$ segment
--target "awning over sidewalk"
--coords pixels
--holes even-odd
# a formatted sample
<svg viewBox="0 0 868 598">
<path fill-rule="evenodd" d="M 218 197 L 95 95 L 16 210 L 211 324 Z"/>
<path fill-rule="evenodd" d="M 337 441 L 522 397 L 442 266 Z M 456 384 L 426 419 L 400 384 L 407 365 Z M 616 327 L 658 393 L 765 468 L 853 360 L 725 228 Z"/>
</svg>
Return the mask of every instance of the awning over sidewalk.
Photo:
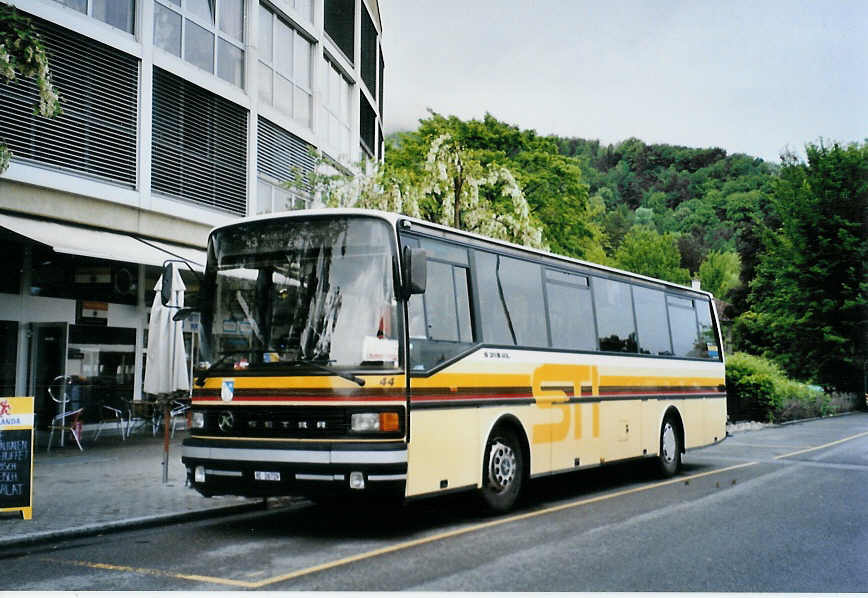
<svg viewBox="0 0 868 598">
<path fill-rule="evenodd" d="M 139 238 L 129 234 L 95 230 L 73 225 L 37 220 L 4 214 L 0 214 L 0 226 L 20 235 L 49 246 L 56 252 L 161 267 L 166 259 L 185 259 L 196 270 L 203 272 L 206 258 L 205 251 L 175 245 L 170 243 Z"/>
</svg>

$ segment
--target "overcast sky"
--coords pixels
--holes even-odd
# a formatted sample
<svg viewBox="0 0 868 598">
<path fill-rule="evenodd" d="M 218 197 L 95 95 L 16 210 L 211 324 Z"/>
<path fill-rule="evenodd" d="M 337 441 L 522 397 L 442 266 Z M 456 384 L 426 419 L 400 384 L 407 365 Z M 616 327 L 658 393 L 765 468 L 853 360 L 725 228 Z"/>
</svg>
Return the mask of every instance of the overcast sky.
<svg viewBox="0 0 868 598">
<path fill-rule="evenodd" d="M 487 111 L 499 119 L 539 133 L 581 137 L 611 143 L 633 136 L 644 141 L 701 147 L 716 146 L 777 161 L 784 147 L 802 153 L 804 143 L 822 138 L 847 142 L 865 140 L 868 128 L 868 0 L 752 1 L 474 0 L 379 0 L 384 33 L 386 133 L 414 129 L 429 107 L 440 114 L 479 119 Z"/>
</svg>

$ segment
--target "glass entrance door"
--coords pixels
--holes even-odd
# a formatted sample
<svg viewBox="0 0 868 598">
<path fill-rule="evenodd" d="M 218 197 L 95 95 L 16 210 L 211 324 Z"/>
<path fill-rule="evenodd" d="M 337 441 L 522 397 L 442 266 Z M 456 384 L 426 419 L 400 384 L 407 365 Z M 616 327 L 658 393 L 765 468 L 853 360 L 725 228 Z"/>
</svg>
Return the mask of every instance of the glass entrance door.
<svg viewBox="0 0 868 598">
<path fill-rule="evenodd" d="M 7 397 L 16 396 L 16 379 L 18 338 L 19 326 L 18 322 L 12 321 L 0 321 L 0 397 Z"/>
<path fill-rule="evenodd" d="M 30 393 L 35 399 L 36 424 L 39 429 L 47 429 L 52 419 L 58 412 L 59 406 L 49 397 L 48 386 L 58 376 L 66 376 L 67 331 L 68 323 L 32 323 L 30 374 Z"/>
</svg>

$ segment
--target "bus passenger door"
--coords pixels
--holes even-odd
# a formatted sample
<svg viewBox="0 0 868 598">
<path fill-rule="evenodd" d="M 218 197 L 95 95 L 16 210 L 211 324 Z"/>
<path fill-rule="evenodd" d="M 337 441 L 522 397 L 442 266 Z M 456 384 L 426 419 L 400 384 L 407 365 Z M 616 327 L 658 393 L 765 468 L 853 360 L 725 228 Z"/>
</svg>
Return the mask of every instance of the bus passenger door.
<svg viewBox="0 0 868 598">
<path fill-rule="evenodd" d="M 550 453 L 550 471 L 561 471 L 575 468 L 580 464 L 581 448 L 580 443 L 584 434 L 584 425 L 580 400 L 584 387 L 594 394 L 598 393 L 599 380 L 596 366 L 565 364 L 542 364 L 533 373 L 533 391 L 537 406 L 543 412 L 545 421 L 533 426 L 532 443 L 536 445 L 548 445 Z"/>
</svg>

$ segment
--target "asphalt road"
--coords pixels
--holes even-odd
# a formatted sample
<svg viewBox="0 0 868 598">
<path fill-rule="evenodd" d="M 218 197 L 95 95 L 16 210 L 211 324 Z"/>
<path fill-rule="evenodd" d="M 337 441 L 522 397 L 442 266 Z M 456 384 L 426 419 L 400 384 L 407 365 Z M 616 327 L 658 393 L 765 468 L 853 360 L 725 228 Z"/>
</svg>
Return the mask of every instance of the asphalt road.
<svg viewBox="0 0 868 598">
<path fill-rule="evenodd" d="M 396 505 L 339 510 L 303 503 L 235 517 L 120 533 L 0 554 L 0 590 L 242 590 L 629 591 L 868 592 L 868 414 L 859 414 L 735 434 L 720 445 L 689 453 L 682 474 L 662 482 L 645 463 L 625 464 L 532 482 L 522 505 L 510 516 L 486 517 L 468 495 Z"/>
</svg>

